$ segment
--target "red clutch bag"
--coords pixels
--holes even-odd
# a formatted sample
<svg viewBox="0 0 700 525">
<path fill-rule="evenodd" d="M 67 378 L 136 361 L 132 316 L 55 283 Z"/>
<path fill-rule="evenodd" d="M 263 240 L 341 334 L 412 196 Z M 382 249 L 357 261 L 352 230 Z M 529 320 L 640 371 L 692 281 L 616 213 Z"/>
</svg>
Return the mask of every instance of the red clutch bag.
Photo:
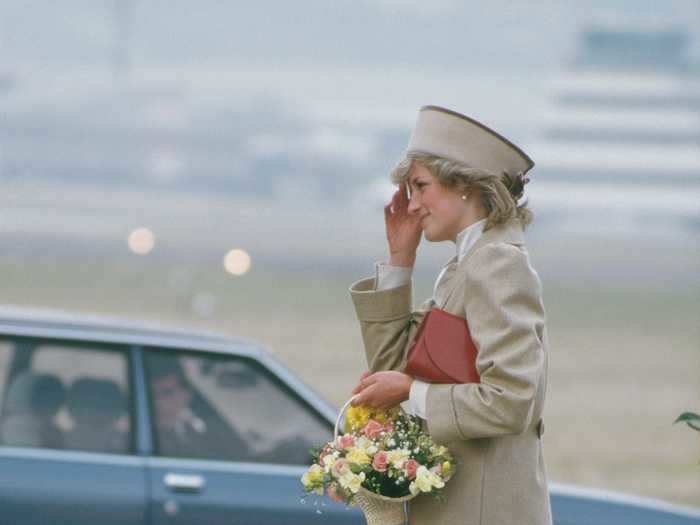
<svg viewBox="0 0 700 525">
<path fill-rule="evenodd" d="M 439 308 L 432 308 L 425 316 L 415 335 L 408 352 L 407 363 L 404 372 L 416 378 L 431 383 L 479 383 L 480 379 L 475 365 L 477 350 L 471 338 L 467 321 L 463 318 L 449 313 Z"/>
</svg>

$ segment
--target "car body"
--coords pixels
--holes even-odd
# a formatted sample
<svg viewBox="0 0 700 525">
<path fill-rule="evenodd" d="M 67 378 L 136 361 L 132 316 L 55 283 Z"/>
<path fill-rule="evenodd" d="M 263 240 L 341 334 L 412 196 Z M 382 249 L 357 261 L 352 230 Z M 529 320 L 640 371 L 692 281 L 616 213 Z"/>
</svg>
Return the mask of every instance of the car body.
<svg viewBox="0 0 700 525">
<path fill-rule="evenodd" d="M 0 313 L 0 525 L 91 524 L 109 525 L 214 524 L 364 524 L 361 512 L 323 499 L 305 498 L 299 481 L 309 462 L 308 448 L 330 439 L 337 410 L 276 361 L 260 345 L 242 339 L 145 325 L 112 318 L 4 307 Z M 556 525 L 592 524 L 683 525 L 700 522 L 700 511 L 552 484 L 552 507 Z M 177 364 L 192 389 L 185 397 L 193 435 L 205 436 L 203 448 L 165 453 L 167 429 L 162 420 L 173 392 L 167 365 L 163 374 L 154 368 L 158 359 Z M 21 411 L 32 403 L 51 415 L 51 426 Z M 88 415 L 95 408 L 104 413 L 91 429 Z M 111 410 L 116 410 L 112 420 L 101 417 Z M 49 400 L 41 406 L 39 393 Z"/>
</svg>

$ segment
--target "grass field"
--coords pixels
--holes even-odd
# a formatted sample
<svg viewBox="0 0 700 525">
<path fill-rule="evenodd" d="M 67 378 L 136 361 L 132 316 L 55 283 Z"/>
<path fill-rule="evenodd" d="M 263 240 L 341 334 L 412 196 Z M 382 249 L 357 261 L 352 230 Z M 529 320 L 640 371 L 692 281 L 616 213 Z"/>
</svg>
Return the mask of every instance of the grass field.
<svg viewBox="0 0 700 525">
<path fill-rule="evenodd" d="M 566 279 L 551 279 L 552 283 L 543 278 L 551 344 L 550 380 L 545 417 L 545 453 L 551 481 L 611 489 L 700 507 L 700 434 L 671 423 L 681 411 L 700 410 L 700 288 L 692 278 L 686 286 L 629 287 L 583 281 L 565 286 Z M 45 255 L 15 257 L 6 254 L 0 258 L 4 303 L 114 314 L 178 326 L 203 327 L 260 341 L 269 347 L 277 357 L 336 405 L 343 403 L 364 367 L 359 333 L 347 291 L 348 283 L 362 276 L 362 270 L 333 270 L 318 268 L 288 272 L 272 267 L 260 268 L 239 279 L 203 267 L 170 265 L 158 260 L 138 259 L 131 260 L 95 255 L 87 258 L 65 259 Z M 416 299 L 428 295 L 432 283 L 428 271 L 416 275 Z"/>
</svg>

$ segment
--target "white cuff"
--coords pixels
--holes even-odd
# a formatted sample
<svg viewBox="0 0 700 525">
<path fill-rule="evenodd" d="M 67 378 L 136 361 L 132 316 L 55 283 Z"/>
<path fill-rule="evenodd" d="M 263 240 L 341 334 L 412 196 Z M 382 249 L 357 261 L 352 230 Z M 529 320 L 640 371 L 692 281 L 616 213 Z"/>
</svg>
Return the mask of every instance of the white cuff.
<svg viewBox="0 0 700 525">
<path fill-rule="evenodd" d="M 399 287 L 410 283 L 412 275 L 413 267 L 406 267 L 392 266 L 386 263 L 375 263 L 376 271 L 376 291 L 385 290 Z"/>
<path fill-rule="evenodd" d="M 429 384 L 419 380 L 414 379 L 410 388 L 409 399 L 401 403 L 401 406 L 404 412 L 426 419 L 426 414 L 427 396 Z"/>
</svg>

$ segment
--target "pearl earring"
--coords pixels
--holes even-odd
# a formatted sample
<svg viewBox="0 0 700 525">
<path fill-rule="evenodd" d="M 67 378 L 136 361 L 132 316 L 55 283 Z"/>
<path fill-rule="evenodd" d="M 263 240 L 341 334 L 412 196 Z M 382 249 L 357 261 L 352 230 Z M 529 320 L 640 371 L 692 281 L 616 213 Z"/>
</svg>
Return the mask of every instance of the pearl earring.
<svg viewBox="0 0 700 525">
<path fill-rule="evenodd" d="M 463 194 L 462 196 L 461 194 L 461 199 L 465 201 L 467 200 L 467 196 Z"/>
</svg>

